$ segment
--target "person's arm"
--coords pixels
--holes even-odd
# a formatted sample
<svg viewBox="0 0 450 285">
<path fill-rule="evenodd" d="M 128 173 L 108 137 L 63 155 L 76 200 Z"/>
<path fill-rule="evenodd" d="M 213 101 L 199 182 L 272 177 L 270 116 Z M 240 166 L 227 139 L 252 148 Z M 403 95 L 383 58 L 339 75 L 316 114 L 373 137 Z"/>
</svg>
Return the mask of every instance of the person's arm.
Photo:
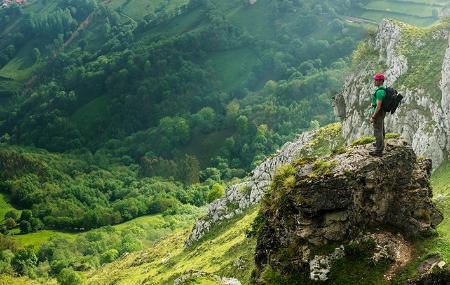
<svg viewBox="0 0 450 285">
<path fill-rule="evenodd" d="M 382 100 L 377 100 L 377 105 L 375 111 L 372 116 L 372 121 L 374 121 L 378 115 L 378 114 L 381 110 L 382 106 Z"/>
</svg>

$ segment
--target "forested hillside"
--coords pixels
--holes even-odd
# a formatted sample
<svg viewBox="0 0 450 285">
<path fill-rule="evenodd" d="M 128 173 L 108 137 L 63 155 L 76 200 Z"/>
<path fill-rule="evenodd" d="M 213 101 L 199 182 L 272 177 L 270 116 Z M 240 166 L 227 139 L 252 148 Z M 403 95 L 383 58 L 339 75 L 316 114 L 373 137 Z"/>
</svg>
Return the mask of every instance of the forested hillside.
<svg viewBox="0 0 450 285">
<path fill-rule="evenodd" d="M 101 151 L 125 163 L 131 161 L 142 164 L 149 176 L 160 174 L 175 176 L 173 166 L 187 153 L 203 167 L 212 166 L 220 169 L 224 177 L 242 176 L 267 154 L 273 151 L 293 134 L 334 120 L 329 102 L 333 94 L 341 85 L 341 75 L 347 64 L 344 58 L 351 53 L 362 33 L 359 27 L 344 24 L 337 16 L 346 9 L 345 3 L 302 1 L 275 1 L 261 0 L 252 5 L 238 1 L 178 1 L 149 7 L 145 1 L 104 2 L 86 1 L 60 1 L 33 2 L 23 7 L 12 6 L 1 11 L 4 34 L 2 38 L 2 100 L 7 103 L 1 115 L 3 140 L 13 144 L 31 145 L 59 152 L 78 150 L 94 152 Z M 172 171 L 158 171 L 166 166 Z"/>
</svg>

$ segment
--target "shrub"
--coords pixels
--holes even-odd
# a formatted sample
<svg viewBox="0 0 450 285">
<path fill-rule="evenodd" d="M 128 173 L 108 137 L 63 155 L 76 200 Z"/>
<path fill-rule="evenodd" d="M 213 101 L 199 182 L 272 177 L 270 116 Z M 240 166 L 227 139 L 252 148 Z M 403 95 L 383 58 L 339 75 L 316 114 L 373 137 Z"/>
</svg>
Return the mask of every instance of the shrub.
<svg viewBox="0 0 450 285">
<path fill-rule="evenodd" d="M 101 254 L 100 259 L 101 264 L 109 263 L 115 260 L 119 256 L 119 252 L 115 249 L 110 249 Z"/>
<path fill-rule="evenodd" d="M 61 271 L 58 275 L 57 279 L 60 285 L 78 285 L 83 283 L 82 279 L 78 273 L 73 270 L 68 268 L 65 268 L 61 270 Z"/>
<path fill-rule="evenodd" d="M 362 137 L 353 141 L 351 144 L 351 146 L 354 146 L 363 145 L 375 142 L 375 137 L 373 136 L 365 136 L 367 137 Z"/>
<path fill-rule="evenodd" d="M 215 200 L 224 196 L 225 195 L 225 191 L 224 187 L 220 184 L 217 183 L 213 185 L 212 188 L 208 194 L 207 199 L 209 203 L 210 203 Z"/>
<path fill-rule="evenodd" d="M 16 273 L 20 275 L 28 275 L 32 273 L 37 265 L 38 259 L 32 248 L 27 248 L 19 249 L 16 253 L 13 259 L 11 260 L 11 264 Z"/>
</svg>

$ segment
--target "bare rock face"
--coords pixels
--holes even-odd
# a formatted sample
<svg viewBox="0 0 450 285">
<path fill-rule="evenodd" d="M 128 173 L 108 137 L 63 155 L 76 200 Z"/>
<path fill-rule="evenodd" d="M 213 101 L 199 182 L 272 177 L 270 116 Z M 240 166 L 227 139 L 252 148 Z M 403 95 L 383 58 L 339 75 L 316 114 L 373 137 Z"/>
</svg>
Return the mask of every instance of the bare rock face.
<svg viewBox="0 0 450 285">
<path fill-rule="evenodd" d="M 426 234 L 440 223 L 443 217 L 432 202 L 432 192 L 429 180 L 432 167 L 430 159 L 418 160 L 411 146 L 404 140 L 393 139 L 388 141 L 385 154 L 382 158 L 375 158 L 368 155 L 371 146 L 357 146 L 350 149 L 345 153 L 333 156 L 323 160 L 309 161 L 305 159 L 295 162 L 276 174 L 271 186 L 271 190 L 264 198 L 259 218 L 258 239 L 255 260 L 260 274 L 267 265 L 282 272 L 308 270 L 315 259 L 320 268 L 320 261 L 311 253 L 315 247 L 331 243 L 346 244 L 357 236 L 370 236 L 368 228 L 388 230 L 393 227 L 408 237 L 418 237 Z M 291 257 L 282 253 L 286 247 L 297 253 Z M 340 255 L 339 251 L 332 256 L 330 260 Z"/>
</svg>

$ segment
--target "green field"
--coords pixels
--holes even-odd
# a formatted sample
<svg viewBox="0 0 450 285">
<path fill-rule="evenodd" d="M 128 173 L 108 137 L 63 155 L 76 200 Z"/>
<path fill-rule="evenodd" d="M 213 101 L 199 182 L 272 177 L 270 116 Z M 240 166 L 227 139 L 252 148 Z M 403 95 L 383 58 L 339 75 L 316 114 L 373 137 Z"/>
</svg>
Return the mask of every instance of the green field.
<svg viewBox="0 0 450 285">
<path fill-rule="evenodd" d="M 399 12 L 406 13 L 411 15 L 427 17 L 432 16 L 432 10 L 435 8 L 432 6 L 423 4 L 401 3 L 386 0 L 382 1 L 373 1 L 368 4 L 366 8 L 381 10 L 379 11 L 394 12 Z"/>
<path fill-rule="evenodd" d="M 399 20 L 406 23 L 416 25 L 422 27 L 430 26 L 431 25 L 436 22 L 436 21 L 430 18 L 419 18 L 415 16 L 411 15 L 401 15 L 395 14 L 385 13 L 381 11 L 363 11 L 362 13 L 358 14 L 358 17 L 375 21 L 379 22 L 384 19 L 388 18 L 389 19 L 394 19 Z"/>
<path fill-rule="evenodd" d="M 240 49 L 238 50 L 231 50 L 220 52 L 211 53 L 209 57 L 210 62 L 212 67 L 216 70 L 217 76 L 221 82 L 221 88 L 228 91 L 232 90 L 237 87 L 240 86 L 248 80 L 248 74 L 257 63 L 258 59 L 255 52 L 250 49 Z"/>
<path fill-rule="evenodd" d="M 247 7 L 239 7 L 228 13 L 229 19 L 232 23 L 247 30 L 250 34 L 262 39 L 272 39 L 274 36 L 273 22 L 271 18 L 270 10 L 266 7 L 269 3 L 266 1 L 259 1 L 255 4 Z"/>
<path fill-rule="evenodd" d="M 431 3 L 427 1 L 405 1 L 403 2 L 395 0 L 374 0 L 376 1 L 371 1 L 363 8 L 352 12 L 352 16 L 370 20 L 378 22 L 385 18 L 395 19 L 406 23 L 424 27 L 429 26 L 437 22 L 439 20 L 433 17 L 433 11 L 438 14 L 442 7 L 443 2 L 448 4 L 448 1 L 436 2 Z"/>
</svg>

